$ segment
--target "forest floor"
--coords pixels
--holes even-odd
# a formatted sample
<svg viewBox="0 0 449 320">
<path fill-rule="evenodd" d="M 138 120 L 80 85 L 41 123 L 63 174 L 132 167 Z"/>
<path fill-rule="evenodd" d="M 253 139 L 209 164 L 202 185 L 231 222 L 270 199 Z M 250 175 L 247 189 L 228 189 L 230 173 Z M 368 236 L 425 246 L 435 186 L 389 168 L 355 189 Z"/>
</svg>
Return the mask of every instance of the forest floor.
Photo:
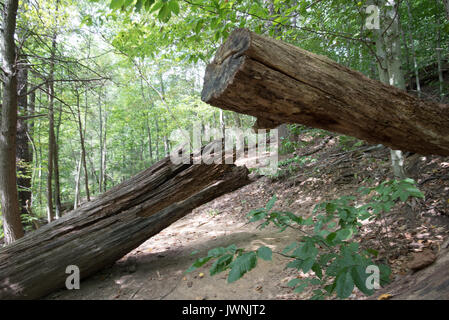
<svg viewBox="0 0 449 320">
<path fill-rule="evenodd" d="M 259 231 L 256 223 L 249 224 L 246 216 L 249 211 L 264 207 L 274 194 L 278 197 L 275 209 L 292 212 L 303 217 L 310 216 L 315 205 L 325 200 L 335 199 L 344 195 L 357 195 L 358 187 L 373 185 L 391 177 L 389 151 L 385 148 L 374 149 L 367 146 L 348 146 L 347 150 L 342 149 L 337 137 L 318 137 L 302 136 L 302 140 L 309 144 L 281 160 L 307 155 L 309 161 L 285 161 L 281 172 L 276 178 L 260 177 L 251 184 L 202 206 L 144 243 L 108 268 L 82 281 L 80 290 L 61 290 L 50 295 L 47 299 L 219 299 L 309 299 L 312 295 L 312 287 L 297 295 L 286 283 L 293 278 L 309 276 L 292 269 L 285 268 L 288 259 L 275 253 L 271 262 L 259 260 L 257 267 L 232 284 L 227 284 L 226 273 L 210 276 L 208 270 L 210 263 L 191 273 L 185 273 L 196 258 L 206 256 L 209 250 L 219 246 L 235 245 L 247 249 L 255 249 L 262 245 L 272 248 L 273 252 L 280 252 L 293 241 L 299 238 L 297 231 L 289 229 L 281 233 L 271 226 Z M 407 175 L 415 179 L 427 198 L 406 205 L 398 206 L 385 216 L 381 224 L 372 223 L 365 225 L 357 239 L 365 245 L 379 251 L 379 260 L 387 261 L 392 269 L 392 284 L 381 293 L 391 293 L 392 297 L 407 299 L 408 282 L 400 281 L 414 276 L 410 263 L 419 263 L 437 256 L 449 234 L 449 158 L 409 155 L 406 159 Z M 363 294 L 355 290 L 349 299 L 364 299 Z M 449 285 L 445 293 L 449 300 Z M 373 298 L 378 298 L 380 293 L 376 293 Z M 199 252 L 193 256 L 194 250 Z"/>
</svg>

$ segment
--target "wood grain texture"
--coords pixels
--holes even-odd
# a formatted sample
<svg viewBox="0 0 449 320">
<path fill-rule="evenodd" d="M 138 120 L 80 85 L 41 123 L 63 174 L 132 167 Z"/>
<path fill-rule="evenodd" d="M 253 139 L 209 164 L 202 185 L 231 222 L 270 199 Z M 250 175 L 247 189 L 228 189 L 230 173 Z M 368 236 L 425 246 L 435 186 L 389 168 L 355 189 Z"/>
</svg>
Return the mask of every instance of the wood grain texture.
<svg viewBox="0 0 449 320">
<path fill-rule="evenodd" d="M 199 206 L 249 183 L 247 167 L 237 167 L 233 165 L 174 165 L 166 158 L 127 181 L 113 188 L 95 200 L 84 205 L 61 218 L 28 235 L 9 246 L 0 249 L 0 299 L 35 299 L 40 298 L 64 286 L 66 278 L 65 270 L 68 265 L 75 265 L 79 267 L 81 277 L 84 278 L 113 263 L 154 235 L 158 233 Z"/>
<path fill-rule="evenodd" d="M 245 29 L 236 29 L 219 49 L 212 63 L 207 66 L 204 81 L 202 100 L 216 107 L 258 117 L 256 127 L 274 128 L 282 123 L 298 123 L 356 137 L 372 143 L 380 143 L 395 149 L 405 150 L 422 154 L 449 155 L 449 106 L 419 99 L 399 89 L 368 78 L 362 74 L 341 65 L 325 57 L 317 55 L 281 41 L 258 35 Z"/>
</svg>

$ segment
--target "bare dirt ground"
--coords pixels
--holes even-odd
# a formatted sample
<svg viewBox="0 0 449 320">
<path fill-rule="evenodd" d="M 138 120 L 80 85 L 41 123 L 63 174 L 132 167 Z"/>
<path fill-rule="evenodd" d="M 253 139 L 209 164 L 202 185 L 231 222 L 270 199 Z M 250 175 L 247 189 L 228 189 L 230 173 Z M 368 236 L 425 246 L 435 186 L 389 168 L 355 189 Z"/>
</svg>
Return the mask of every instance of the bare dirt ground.
<svg viewBox="0 0 449 320">
<path fill-rule="evenodd" d="M 283 167 L 283 171 L 277 178 L 261 177 L 253 183 L 239 190 L 221 197 L 195 210 L 134 250 L 110 267 L 91 277 L 82 281 L 80 290 L 61 290 L 50 295 L 46 299 L 187 299 L 191 300 L 216 299 L 309 299 L 312 295 L 312 288 L 296 295 L 286 283 L 293 278 L 307 276 L 293 269 L 286 269 L 287 258 L 275 253 L 271 262 L 259 261 L 256 268 L 234 283 L 228 285 L 225 273 L 210 277 L 208 270 L 209 264 L 191 273 L 184 273 L 196 258 L 207 255 L 208 251 L 216 247 L 233 245 L 250 250 L 263 245 L 270 247 L 275 252 L 280 252 L 300 236 L 295 230 L 287 230 L 281 233 L 270 227 L 259 231 L 256 224 L 249 224 L 246 215 L 250 210 L 264 207 L 275 193 L 278 199 L 275 208 L 290 211 L 304 217 L 309 216 L 317 203 L 344 195 L 357 195 L 357 189 L 362 185 L 373 185 L 391 176 L 388 150 L 384 148 L 365 151 L 366 147 L 341 150 L 336 137 L 328 137 L 323 145 L 322 139 L 312 139 L 307 147 L 297 151 L 299 158 L 306 154 L 312 161 L 300 164 L 296 162 Z M 397 208 L 384 218 L 384 225 L 367 225 L 358 239 L 366 245 L 379 250 L 381 260 L 389 262 L 393 272 L 393 285 L 411 274 L 409 266 L 414 254 L 428 250 L 438 254 L 441 244 L 447 238 L 449 227 L 449 162 L 448 158 L 409 156 L 406 163 L 411 177 L 418 181 L 420 188 L 426 195 L 426 200 Z M 407 286 L 389 289 L 397 297 L 406 298 Z M 350 299 L 365 299 L 356 289 Z M 190 254 L 198 250 L 196 256 Z"/>
</svg>

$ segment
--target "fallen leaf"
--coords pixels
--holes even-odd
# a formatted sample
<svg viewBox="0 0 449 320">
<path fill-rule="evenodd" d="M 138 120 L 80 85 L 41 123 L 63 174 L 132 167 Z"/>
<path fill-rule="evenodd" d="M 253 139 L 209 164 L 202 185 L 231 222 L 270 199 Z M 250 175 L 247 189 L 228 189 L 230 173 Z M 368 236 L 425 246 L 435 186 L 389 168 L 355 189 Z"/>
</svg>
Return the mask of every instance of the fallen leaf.
<svg viewBox="0 0 449 320">
<path fill-rule="evenodd" d="M 392 298 L 393 296 L 390 294 L 384 294 L 380 295 L 377 299 L 378 300 L 387 300 Z"/>
</svg>

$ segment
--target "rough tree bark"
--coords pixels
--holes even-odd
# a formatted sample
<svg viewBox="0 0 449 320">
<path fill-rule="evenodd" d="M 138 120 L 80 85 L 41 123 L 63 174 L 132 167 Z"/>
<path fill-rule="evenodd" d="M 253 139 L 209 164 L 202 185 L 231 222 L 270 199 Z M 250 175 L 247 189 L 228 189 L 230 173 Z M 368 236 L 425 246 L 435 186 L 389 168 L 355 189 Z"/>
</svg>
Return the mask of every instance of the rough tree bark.
<svg viewBox="0 0 449 320">
<path fill-rule="evenodd" d="M 233 111 L 249 114 L 258 118 L 256 126 L 260 128 L 273 128 L 282 123 L 298 123 L 356 137 L 376 144 L 381 143 L 394 149 L 406 150 L 422 154 L 432 154 L 449 155 L 449 136 L 446 131 L 449 126 L 449 106 L 419 99 L 399 89 L 368 78 L 362 74 L 345 67 L 325 57 L 314 54 L 284 42 L 255 34 L 245 29 L 237 29 L 229 37 L 226 43 L 220 47 L 213 61 L 206 69 L 202 94 L 202 100 L 214 106 Z"/>
<path fill-rule="evenodd" d="M 189 213 L 192 209 L 228 192 L 233 191 L 249 183 L 247 167 L 237 167 L 233 165 L 207 165 L 173 164 L 169 158 L 165 158 L 136 176 L 111 189 L 94 201 L 86 203 L 74 211 L 26 236 L 13 244 L 0 250 L 0 299 L 36 299 L 64 286 L 67 275 L 66 266 L 75 265 L 80 268 L 80 276 L 84 278 L 111 264 L 172 223 Z"/>
<path fill-rule="evenodd" d="M 5 237 L 5 243 L 10 243 L 24 236 L 23 226 L 21 222 L 18 199 L 16 169 L 16 145 L 17 123 L 18 94 L 17 91 L 17 61 L 16 48 L 14 38 L 18 6 L 18 0 L 9 0 L 4 2 L 1 33 L 2 38 L 0 42 L 1 50 L 1 65 L 3 73 L 2 111 L 0 127 L 0 195 L 1 209 L 3 217 L 3 225 Z"/>
</svg>

